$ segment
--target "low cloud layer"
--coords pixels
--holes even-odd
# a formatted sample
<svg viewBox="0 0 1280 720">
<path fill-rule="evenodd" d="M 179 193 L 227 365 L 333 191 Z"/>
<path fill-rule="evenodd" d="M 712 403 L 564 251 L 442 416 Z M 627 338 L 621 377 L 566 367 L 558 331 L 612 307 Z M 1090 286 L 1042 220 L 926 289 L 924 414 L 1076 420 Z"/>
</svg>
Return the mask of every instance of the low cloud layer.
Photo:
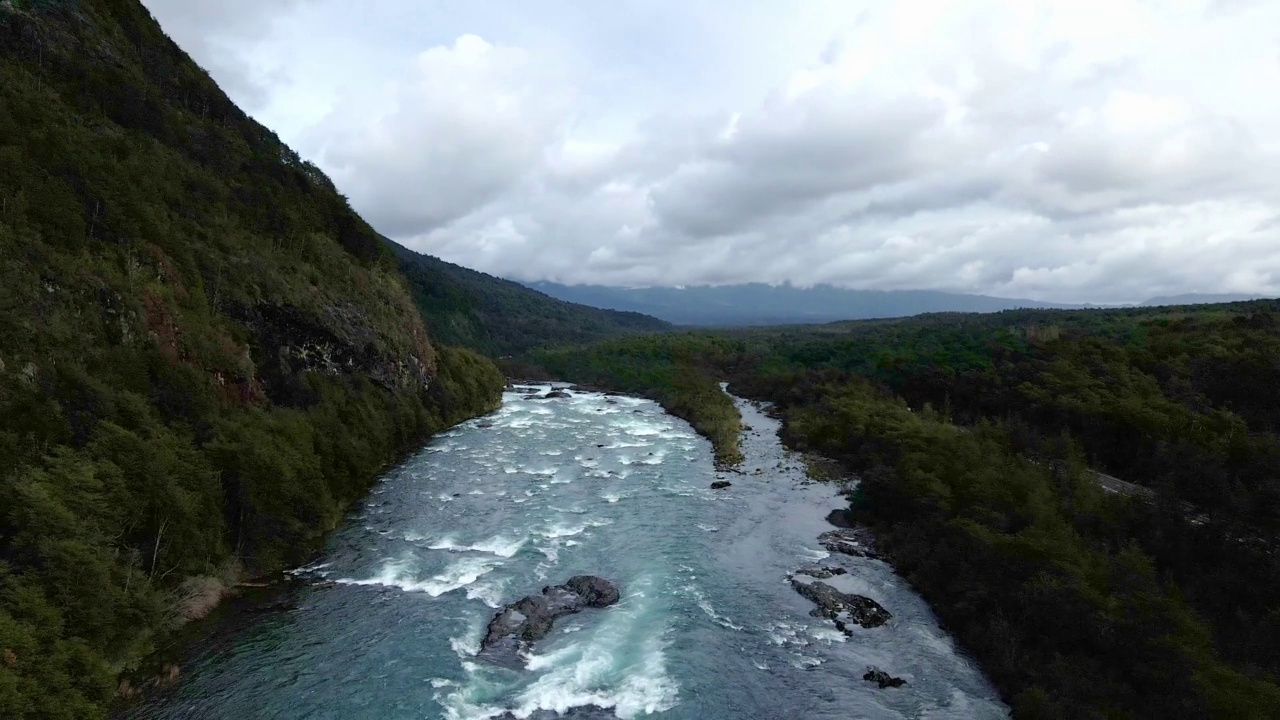
<svg viewBox="0 0 1280 720">
<path fill-rule="evenodd" d="M 1066 301 L 1120 302 L 1185 291 L 1280 293 L 1280 194 L 1274 181 L 1280 154 L 1280 99 L 1269 91 L 1280 79 L 1280 6 L 1245 2 L 1002 2 L 814 3 L 800 19 L 783 3 L 621 3 L 593 8 L 585 20 L 566 4 L 540 5 L 541 16 L 514 2 L 485 2 L 452 14 L 430 12 L 407 0 L 373 2 L 356 28 L 348 5 L 322 0 L 220 5 L 147 0 L 163 25 L 241 101 L 327 170 L 376 228 L 411 246 L 472 267 L 518 279 L 634 285 L 749 282 L 831 283 L 860 288 L 931 288 Z M 332 57 L 338 49 L 361 51 L 340 64 Z"/>
</svg>

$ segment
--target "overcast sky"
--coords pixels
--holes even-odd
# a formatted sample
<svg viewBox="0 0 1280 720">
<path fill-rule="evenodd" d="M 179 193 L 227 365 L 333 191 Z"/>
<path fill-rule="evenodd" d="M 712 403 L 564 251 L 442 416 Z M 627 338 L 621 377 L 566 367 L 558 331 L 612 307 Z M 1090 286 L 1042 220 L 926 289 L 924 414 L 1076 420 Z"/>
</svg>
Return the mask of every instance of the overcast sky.
<svg viewBox="0 0 1280 720">
<path fill-rule="evenodd" d="M 375 228 L 417 250 L 512 279 L 635 285 L 826 282 L 860 288 L 927 288 L 1062 301 L 1121 302 L 1191 291 L 1280 293 L 1280 2 L 1261 0 L 868 1 L 788 0 L 364 0 L 143 0 L 171 36 L 201 63 L 239 104 L 328 173 Z"/>
</svg>

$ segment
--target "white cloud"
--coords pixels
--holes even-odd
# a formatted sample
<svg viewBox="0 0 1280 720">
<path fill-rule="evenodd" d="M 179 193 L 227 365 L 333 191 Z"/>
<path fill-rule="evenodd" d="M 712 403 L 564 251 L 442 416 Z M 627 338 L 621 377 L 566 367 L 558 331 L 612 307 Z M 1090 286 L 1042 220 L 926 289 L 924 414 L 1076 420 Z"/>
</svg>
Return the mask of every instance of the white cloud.
<svg viewBox="0 0 1280 720">
<path fill-rule="evenodd" d="M 311 144 L 320 149 L 320 162 L 376 226 L 390 235 L 414 234 L 438 228 L 485 207 L 536 171 L 547 170 L 545 151 L 561 137 L 571 105 L 570 93 L 552 77 L 553 71 L 537 66 L 523 49 L 497 47 L 474 35 L 462 35 L 450 46 L 434 47 L 420 54 L 405 77 L 388 81 L 380 104 L 352 103 L 342 105 L 310 131 Z"/>
<path fill-rule="evenodd" d="M 924 0 L 896 3 L 815 1 L 799 14 L 786 2 L 724 0 L 531 6 L 502 0 L 431 12 L 408 0 L 371 2 L 356 27 L 337 0 L 295 0 L 229 20 L 177 13 L 175 0 L 148 0 L 163 22 L 195 35 L 189 47 L 263 79 L 263 118 L 328 170 L 377 228 L 416 247 L 484 270 L 524 279 L 639 284 L 766 281 L 829 282 L 861 287 L 924 287 L 1098 303 L 1190 290 L 1280 292 L 1280 193 L 1273 188 L 1280 143 L 1280 96 L 1265 91 L 1280 84 L 1280 5 L 1231 1 L 1079 0 L 1075 2 Z M 232 82 L 236 72 L 213 65 L 215 77 Z M 288 66 L 288 83 L 263 71 Z"/>
</svg>

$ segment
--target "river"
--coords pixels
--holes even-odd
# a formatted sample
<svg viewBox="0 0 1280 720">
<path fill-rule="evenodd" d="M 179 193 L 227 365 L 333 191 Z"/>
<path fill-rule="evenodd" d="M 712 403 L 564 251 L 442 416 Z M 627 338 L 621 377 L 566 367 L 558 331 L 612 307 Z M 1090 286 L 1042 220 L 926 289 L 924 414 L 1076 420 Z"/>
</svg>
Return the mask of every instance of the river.
<svg viewBox="0 0 1280 720">
<path fill-rule="evenodd" d="M 706 720 L 802 718 L 998 718 L 1009 713 L 975 665 L 958 651 L 923 601 L 882 561 L 830 555 L 816 542 L 829 511 L 844 504 L 834 485 L 810 482 L 798 457 L 779 446 L 776 423 L 751 402 L 737 401 L 745 422 L 743 474 L 716 472 L 709 443 L 651 401 L 581 392 L 568 399 L 533 400 L 509 391 L 500 410 L 440 435 L 385 476 L 331 539 L 321 559 L 299 572 L 321 581 L 298 590 L 291 609 L 264 615 L 235 635 L 196 648 L 178 685 L 132 709 L 127 717 L 247 720 L 251 718 L 491 718 L 510 712 L 518 717 L 585 706 L 606 707 L 616 716 Z M 494 666 L 475 657 L 483 630 L 497 607 L 577 574 L 598 574 L 619 583 L 623 599 L 612 607 L 561 618 L 550 635 L 536 644 L 523 671 Z M 880 602 L 895 617 L 889 624 L 844 637 L 829 620 L 809 616 L 814 605 L 791 589 L 786 574 L 816 561 L 846 567 L 858 593 Z M 905 687 L 881 689 L 861 678 L 870 664 L 908 681 Z M 733 482 L 726 490 L 708 489 L 719 476 Z"/>
</svg>

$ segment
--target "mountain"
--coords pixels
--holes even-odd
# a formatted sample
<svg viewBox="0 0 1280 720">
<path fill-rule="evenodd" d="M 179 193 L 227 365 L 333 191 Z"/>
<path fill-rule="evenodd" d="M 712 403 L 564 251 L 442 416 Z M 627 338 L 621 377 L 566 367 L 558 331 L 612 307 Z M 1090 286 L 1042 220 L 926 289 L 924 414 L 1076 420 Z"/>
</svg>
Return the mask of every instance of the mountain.
<svg viewBox="0 0 1280 720">
<path fill-rule="evenodd" d="M 598 307 L 644 313 L 679 325 L 736 326 L 823 323 L 841 320 L 900 317 L 932 312 L 992 312 L 1020 308 L 1057 308 L 1074 307 L 1033 301 L 922 290 L 892 291 L 856 290 L 820 285 L 804 288 L 787 285 L 748 284 L 721 286 L 661 287 L 631 288 L 534 282 L 529 287 L 559 299 Z"/>
<path fill-rule="evenodd" d="M 1263 299 L 1265 295 L 1253 294 L 1218 294 L 1191 293 L 1178 295 L 1155 297 L 1142 302 L 1141 306 L 1172 306 L 1239 302 Z"/>
<path fill-rule="evenodd" d="M 178 624 L 208 612 L 237 578 L 276 570 L 304 560 L 386 465 L 434 431 L 497 406 L 504 378 L 490 362 L 470 351 L 433 345 L 392 254 L 321 172 L 248 117 L 169 39 L 137 0 L 0 1 L 0 357 L 0 718 L 99 718 L 114 696 L 129 697 L 142 658 Z"/>
<path fill-rule="evenodd" d="M 387 240 L 388 244 L 399 259 L 401 271 L 408 280 L 415 302 L 425 318 L 430 334 L 437 341 L 471 348 L 492 356 L 520 355 L 534 348 L 560 344 L 576 344 L 636 333 L 664 331 L 671 328 L 669 323 L 638 313 L 601 309 L 558 299 L 520 284 L 476 271 L 407 249 Z"/>
</svg>

